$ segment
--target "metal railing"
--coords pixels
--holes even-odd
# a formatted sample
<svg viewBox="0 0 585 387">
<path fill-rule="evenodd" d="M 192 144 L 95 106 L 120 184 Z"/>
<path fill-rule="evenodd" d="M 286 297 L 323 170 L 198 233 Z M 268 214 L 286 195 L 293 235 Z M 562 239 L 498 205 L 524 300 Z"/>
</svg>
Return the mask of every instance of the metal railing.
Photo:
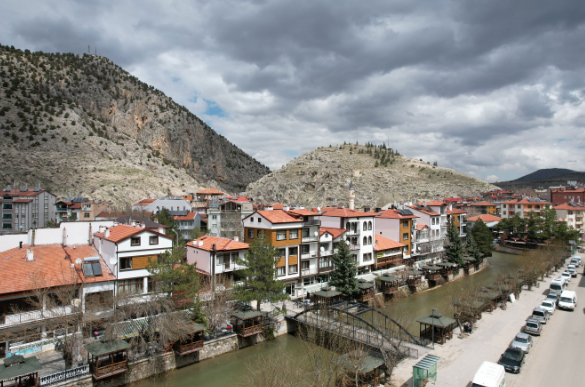
<svg viewBox="0 0 585 387">
<path fill-rule="evenodd" d="M 302 236 L 302 242 L 316 242 L 320 239 L 319 238 L 318 236 L 310 235 L 308 236 Z"/>
<path fill-rule="evenodd" d="M 303 276 L 315 274 L 319 273 L 317 268 L 310 268 L 308 269 L 302 269 L 302 274 Z"/>
<path fill-rule="evenodd" d="M 39 377 L 39 386 L 41 387 L 63 382 L 69 380 L 90 374 L 90 370 L 89 363 L 81 366 L 66 370 L 53 373 L 48 375 L 44 375 Z"/>
<path fill-rule="evenodd" d="M 320 220 L 313 219 L 309 219 L 311 220 L 303 221 L 303 226 L 320 226 Z"/>
</svg>

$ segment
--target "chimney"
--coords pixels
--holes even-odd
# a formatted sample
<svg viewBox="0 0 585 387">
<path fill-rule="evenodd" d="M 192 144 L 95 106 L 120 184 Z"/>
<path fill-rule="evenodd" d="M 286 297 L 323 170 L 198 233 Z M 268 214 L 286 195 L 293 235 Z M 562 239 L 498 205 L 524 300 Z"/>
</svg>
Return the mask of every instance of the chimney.
<svg viewBox="0 0 585 387">
<path fill-rule="evenodd" d="M 199 241 L 198 244 L 199 247 L 202 247 L 203 245 L 203 241 Z"/>
<path fill-rule="evenodd" d="M 369 212 L 370 210 L 370 208 L 369 207 L 365 207 L 363 208 L 364 212 Z"/>
<path fill-rule="evenodd" d="M 237 235 L 235 235 L 233 239 L 235 241 L 239 241 L 239 236 Z"/>
<path fill-rule="evenodd" d="M 145 223 L 143 222 L 139 225 L 141 226 L 139 227 L 144 229 L 145 227 Z"/>
<path fill-rule="evenodd" d="M 93 224 L 89 223 L 88 242 L 89 246 L 90 245 L 92 244 L 92 225 Z"/>
<path fill-rule="evenodd" d="M 22 249 L 23 243 L 21 240 L 19 243 L 19 249 Z"/>
<path fill-rule="evenodd" d="M 26 257 L 27 261 L 34 261 L 34 253 L 32 249 L 27 249 L 26 253 Z"/>
<path fill-rule="evenodd" d="M 64 226 L 62 236 L 62 245 L 65 246 L 67 245 L 67 236 L 66 229 Z"/>
<path fill-rule="evenodd" d="M 110 234 L 110 230 L 109 228 L 105 230 L 105 238 L 109 238 Z"/>
<path fill-rule="evenodd" d="M 114 219 L 113 224 L 114 227 L 119 225 L 119 224 L 116 219 L 115 221 Z"/>
</svg>

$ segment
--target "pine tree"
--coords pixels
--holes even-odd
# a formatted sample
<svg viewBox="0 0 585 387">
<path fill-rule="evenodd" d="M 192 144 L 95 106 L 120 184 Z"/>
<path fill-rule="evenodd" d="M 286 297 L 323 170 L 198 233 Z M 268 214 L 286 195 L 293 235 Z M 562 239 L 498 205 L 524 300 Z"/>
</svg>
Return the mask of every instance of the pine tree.
<svg viewBox="0 0 585 387">
<path fill-rule="evenodd" d="M 466 248 L 467 254 L 475 259 L 476 264 L 480 263 L 481 259 L 481 253 L 475 240 L 473 237 L 472 233 L 468 233 L 466 237 Z"/>
<path fill-rule="evenodd" d="M 452 219 L 448 225 L 447 236 L 449 241 L 449 245 L 447 248 L 446 257 L 447 255 L 447 261 L 459 265 L 464 265 L 463 252 L 463 248 L 458 228 L 457 228 L 454 223 Z"/>
<path fill-rule="evenodd" d="M 357 273 L 356 265 L 352 257 L 348 245 L 343 241 L 339 242 L 337 253 L 336 251 L 333 257 L 333 261 L 335 269 L 331 274 L 330 284 L 347 297 L 354 297 L 358 292 L 358 282 L 356 277 Z"/>
<path fill-rule="evenodd" d="M 278 277 L 276 266 L 281 257 L 278 248 L 273 246 L 262 232 L 250 245 L 249 249 L 245 254 L 244 258 L 237 258 L 237 264 L 246 268 L 238 271 L 240 276 L 246 278 L 246 283 L 240 286 L 234 286 L 234 298 L 244 302 L 257 301 L 257 309 L 260 310 L 260 305 L 263 298 L 269 299 L 273 302 L 283 301 L 289 298 L 288 294 L 284 293 L 285 284 L 276 278 Z"/>
<path fill-rule="evenodd" d="M 490 254 L 492 250 L 491 244 L 492 246 L 493 237 L 492 233 L 485 223 L 480 219 L 478 219 L 471 230 L 471 234 L 473 234 L 473 237 L 478 246 L 479 249 L 482 254 Z"/>
</svg>

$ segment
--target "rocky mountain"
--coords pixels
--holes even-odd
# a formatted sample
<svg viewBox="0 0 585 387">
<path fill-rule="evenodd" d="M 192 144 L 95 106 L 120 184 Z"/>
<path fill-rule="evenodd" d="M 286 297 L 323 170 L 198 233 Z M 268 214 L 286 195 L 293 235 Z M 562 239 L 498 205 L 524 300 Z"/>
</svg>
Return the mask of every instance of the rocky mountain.
<svg viewBox="0 0 585 387">
<path fill-rule="evenodd" d="M 196 116 L 153 87 L 142 82 L 106 58 L 92 55 L 52 54 L 17 50 L 12 47 L 0 46 L 0 137 L 2 164 L 0 171 L 0 184 L 5 185 L 15 182 L 32 185 L 39 184 L 59 196 L 73 193 L 96 199 L 105 199 L 121 206 L 145 197 L 168 194 L 178 195 L 204 187 L 213 187 L 229 192 L 240 192 L 250 183 L 268 173 L 270 170 L 213 130 Z"/>
<path fill-rule="evenodd" d="M 376 147 L 369 144 L 365 146 L 346 145 L 323 147 L 299 156 L 282 167 L 261 178 L 247 187 L 246 194 L 259 201 L 289 203 L 313 207 L 332 205 L 337 198 L 339 204 L 347 205 L 349 183 L 353 181 L 356 197 L 355 208 L 383 206 L 394 201 L 451 197 L 470 197 L 496 187 L 481 180 L 470 177 L 451 169 L 435 166 L 421 160 L 407 158 L 396 153 L 391 149 Z"/>
<path fill-rule="evenodd" d="M 585 182 L 585 172 L 581 172 L 568 169 L 556 168 L 551 168 L 549 169 L 541 169 L 511 181 L 493 183 L 505 189 L 515 190 L 514 189 L 530 188 L 534 189 L 541 188 L 547 188 L 550 186 L 567 185 L 567 181 Z"/>
</svg>

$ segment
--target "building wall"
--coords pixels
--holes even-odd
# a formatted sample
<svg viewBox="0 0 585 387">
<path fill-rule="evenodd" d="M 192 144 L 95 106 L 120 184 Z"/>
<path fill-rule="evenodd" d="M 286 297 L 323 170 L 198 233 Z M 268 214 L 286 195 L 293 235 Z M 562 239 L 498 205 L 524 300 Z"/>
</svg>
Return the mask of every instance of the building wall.
<svg viewBox="0 0 585 387">
<path fill-rule="evenodd" d="M 205 250 L 198 249 L 187 245 L 187 262 L 192 265 L 196 263 L 196 267 L 205 271 L 211 273 L 210 257 L 211 253 Z"/>
</svg>

